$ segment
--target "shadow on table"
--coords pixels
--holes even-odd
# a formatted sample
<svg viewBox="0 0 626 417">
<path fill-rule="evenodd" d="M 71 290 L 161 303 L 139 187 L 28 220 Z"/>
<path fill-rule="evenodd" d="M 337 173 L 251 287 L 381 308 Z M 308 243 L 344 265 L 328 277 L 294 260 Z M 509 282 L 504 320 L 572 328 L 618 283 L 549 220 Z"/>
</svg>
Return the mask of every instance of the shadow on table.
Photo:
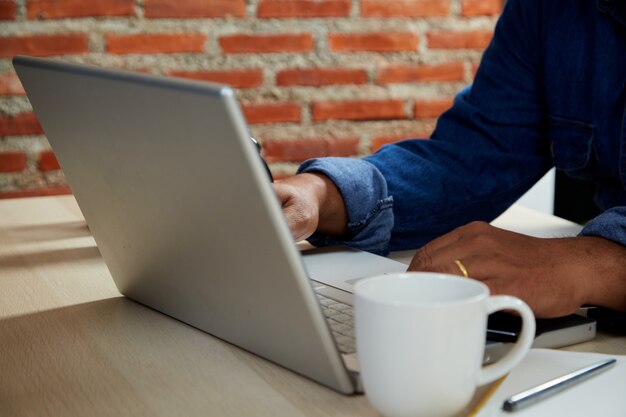
<svg viewBox="0 0 626 417">
<path fill-rule="evenodd" d="M 85 221 L 74 221 L 70 222 L 56 223 L 10 227 L 3 230 L 10 235 L 11 239 L 17 242 L 22 243 L 42 241 L 60 240 L 72 238 L 91 236 L 89 229 Z"/>
<path fill-rule="evenodd" d="M 319 406 L 327 402 L 337 402 L 346 410 L 334 409 L 340 414 L 350 413 L 355 407 L 361 415 L 373 414 L 360 397 L 338 402 L 337 394 L 286 370 L 223 342 L 207 334 L 123 297 L 107 299 L 0 320 L 0 401 L 4 415 L 61 415 L 65 416 L 132 415 L 240 415 L 242 401 L 253 405 L 256 415 L 274 415 L 277 409 L 292 411 L 291 415 L 298 415 L 300 407 L 312 410 L 314 416 L 323 414 Z"/>
<path fill-rule="evenodd" d="M 7 255 L 0 255 L 0 265 L 4 268 L 19 268 L 39 266 L 62 263 L 73 263 L 86 260 L 102 258 L 98 249 L 95 245 L 93 246 L 57 249 Z"/>
</svg>

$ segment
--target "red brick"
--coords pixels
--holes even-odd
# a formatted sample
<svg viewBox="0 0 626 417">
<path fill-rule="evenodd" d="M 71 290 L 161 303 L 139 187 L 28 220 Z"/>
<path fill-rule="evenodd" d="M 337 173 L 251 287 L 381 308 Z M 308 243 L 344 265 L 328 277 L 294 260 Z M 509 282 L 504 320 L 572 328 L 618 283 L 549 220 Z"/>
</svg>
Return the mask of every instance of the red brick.
<svg viewBox="0 0 626 417">
<path fill-rule="evenodd" d="M 346 17 L 350 15 L 351 0 L 262 0 L 259 4 L 257 12 L 257 16 L 261 18 L 304 18 L 327 17 Z"/>
<path fill-rule="evenodd" d="M 359 137 L 347 137 L 343 138 L 325 138 L 307 139 L 263 141 L 263 150 L 264 158 L 269 162 L 300 162 L 310 158 L 330 156 L 350 156 L 357 155 L 359 150 Z"/>
<path fill-rule="evenodd" d="M 75 0 L 27 0 L 27 19 L 48 19 L 71 18 L 97 16 L 131 16 L 135 14 L 135 0 L 99 0 L 95 1 Z"/>
<path fill-rule="evenodd" d="M 0 74 L 0 95 L 24 95 L 25 93 L 24 89 L 19 79 L 15 73 L 11 72 L 9 73 L 4 73 Z"/>
<path fill-rule="evenodd" d="M 0 0 L 0 20 L 16 20 L 16 4 L 14 0 Z"/>
<path fill-rule="evenodd" d="M 148 34 L 126 35 L 107 34 L 105 37 L 107 52 L 115 54 L 139 54 L 162 53 L 203 52 L 205 43 L 207 39 L 206 35 L 200 34 L 191 34 L 181 33 L 179 34 Z"/>
<path fill-rule="evenodd" d="M 337 120 L 380 120 L 401 119 L 405 118 L 404 107 L 403 101 L 399 100 L 356 100 L 352 101 L 336 101 L 314 102 L 312 108 L 314 121 Z"/>
<path fill-rule="evenodd" d="M 284 33 L 280 34 L 240 34 L 224 36 L 219 39 L 219 43 L 224 53 L 269 53 L 292 52 L 309 52 L 313 50 L 313 36 L 309 33 Z"/>
<path fill-rule="evenodd" d="M 360 139 L 357 137 L 353 137 L 349 138 L 348 137 L 344 138 L 327 139 L 328 147 L 328 156 L 350 156 L 357 155 L 359 151 L 360 145 Z"/>
<path fill-rule="evenodd" d="M 336 68 L 296 68 L 292 69 L 287 69 L 279 71 L 277 75 L 277 85 L 282 86 L 290 86 L 297 85 L 314 86 L 356 84 L 362 84 L 367 83 L 368 79 L 367 72 L 362 69 Z"/>
<path fill-rule="evenodd" d="M 16 198 L 29 197 L 46 196 L 55 195 L 62 195 L 73 194 L 69 186 L 59 186 L 57 187 L 49 187 L 11 191 L 0 192 L 0 199 Z"/>
<path fill-rule="evenodd" d="M 471 72 L 472 80 L 476 75 L 476 73 L 479 67 L 479 63 L 472 63 L 471 66 Z"/>
<path fill-rule="evenodd" d="M 260 87 L 263 83 L 263 69 L 247 69 L 237 70 L 233 69 L 231 70 L 214 70 L 192 71 L 172 71 L 168 72 L 168 75 L 185 78 L 214 82 L 228 85 L 234 88 L 249 88 Z"/>
<path fill-rule="evenodd" d="M 49 150 L 40 152 L 38 162 L 38 170 L 43 171 L 60 170 L 60 166 L 53 151 Z"/>
<path fill-rule="evenodd" d="M 10 57 L 21 54 L 27 55 L 48 56 L 70 54 L 83 54 L 88 52 L 88 38 L 87 34 L 81 33 L 73 33 L 69 34 L 49 35 L 16 36 L 0 38 L 0 57 Z"/>
<path fill-rule="evenodd" d="M 43 134 L 43 130 L 34 113 L 23 113 L 13 116 L 4 116 L 0 117 L 0 137 L 7 136 L 15 136 L 35 134 Z"/>
<path fill-rule="evenodd" d="M 150 18 L 200 18 L 205 17 L 212 18 L 225 17 L 229 16 L 234 17 L 244 17 L 246 13 L 246 0 L 144 0 L 145 17 Z"/>
<path fill-rule="evenodd" d="M 371 32 L 369 33 L 335 33 L 328 36 L 329 49 L 334 52 L 359 52 L 363 51 L 382 52 L 411 51 L 416 51 L 420 37 L 414 32 Z"/>
<path fill-rule="evenodd" d="M 491 16 L 499 14 L 502 10 L 503 6 L 503 0 L 462 0 L 462 16 L 472 16 L 487 15 Z"/>
<path fill-rule="evenodd" d="M 445 16 L 449 15 L 450 9 L 450 0 L 362 0 L 360 9 L 362 17 L 401 17 L 414 18 L 436 16 Z"/>
<path fill-rule="evenodd" d="M 464 74 L 464 64 L 460 62 L 447 63 L 436 65 L 406 66 L 390 66 L 382 68 L 379 72 L 377 80 L 379 84 L 422 82 L 453 81 L 459 81 L 463 80 Z"/>
<path fill-rule="evenodd" d="M 416 100 L 414 104 L 414 118 L 436 118 L 440 116 L 443 112 L 447 110 L 451 107 L 453 102 L 453 98 L 439 98 L 441 99 L 421 100 Z"/>
<path fill-rule="evenodd" d="M 6 151 L 4 152 L 0 152 L 0 172 L 6 173 L 7 172 L 17 172 L 25 170 L 27 166 L 27 159 L 26 155 L 24 151 Z"/>
<path fill-rule="evenodd" d="M 256 103 L 254 104 L 250 104 L 242 105 L 242 110 L 246 119 L 249 124 L 270 123 L 301 122 L 301 108 L 299 104 L 295 103 Z"/>
<path fill-rule="evenodd" d="M 429 48 L 446 49 L 483 49 L 487 47 L 493 35 L 493 31 L 483 30 L 476 30 L 472 31 L 459 31 L 455 32 L 451 31 L 435 31 L 427 33 L 428 45 Z"/>
<path fill-rule="evenodd" d="M 401 136 L 398 135 L 394 136 L 381 136 L 373 138 L 371 144 L 371 152 L 373 153 L 379 150 L 383 145 L 399 142 L 408 139 L 424 139 L 429 137 L 431 133 L 423 132 L 419 132 L 421 133 L 403 135 Z"/>
</svg>

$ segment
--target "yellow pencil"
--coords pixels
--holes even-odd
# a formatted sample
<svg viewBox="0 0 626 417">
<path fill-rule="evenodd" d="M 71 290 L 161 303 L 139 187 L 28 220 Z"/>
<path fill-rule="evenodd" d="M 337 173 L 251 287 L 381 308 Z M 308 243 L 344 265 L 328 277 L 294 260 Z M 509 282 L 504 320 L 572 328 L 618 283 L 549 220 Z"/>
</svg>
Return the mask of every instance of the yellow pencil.
<svg viewBox="0 0 626 417">
<path fill-rule="evenodd" d="M 474 408 L 468 415 L 467 417 L 475 417 L 488 401 L 499 387 L 505 379 L 507 375 L 505 375 L 493 383 L 489 390 L 478 403 Z"/>
</svg>

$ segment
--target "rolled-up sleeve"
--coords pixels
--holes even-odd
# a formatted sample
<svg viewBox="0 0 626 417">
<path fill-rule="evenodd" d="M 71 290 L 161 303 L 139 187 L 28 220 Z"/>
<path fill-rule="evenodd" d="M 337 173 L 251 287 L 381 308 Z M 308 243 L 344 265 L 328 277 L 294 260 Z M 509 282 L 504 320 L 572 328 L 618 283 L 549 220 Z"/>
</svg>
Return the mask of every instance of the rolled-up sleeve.
<svg viewBox="0 0 626 417">
<path fill-rule="evenodd" d="M 540 73 L 538 8 L 540 0 L 509 0 L 498 24 L 492 41 L 485 53 L 472 86 L 463 90 L 456 96 L 453 106 L 439 118 L 435 129 L 429 140 L 416 139 L 385 145 L 377 152 L 360 160 L 343 158 L 325 158 L 309 161 L 301 167 L 300 172 L 318 171 L 330 177 L 342 192 L 348 212 L 351 239 L 344 242 L 333 238 L 315 235 L 310 241 L 317 245 L 341 243 L 377 253 L 416 248 L 472 220 L 491 221 L 505 210 L 538 180 L 552 165 L 549 144 L 545 132 L 546 120 L 543 84 Z"/>
<path fill-rule="evenodd" d="M 323 235 L 317 233 L 310 237 L 309 241 L 316 246 L 339 245 L 346 245 L 374 253 L 381 254 L 387 254 L 393 223 L 393 215 L 392 211 L 393 199 L 388 193 L 385 179 L 377 168 L 372 164 L 362 159 L 340 158 L 325 158 L 306 161 L 298 168 L 298 173 L 311 172 L 321 173 L 327 176 L 335 183 L 343 197 L 348 215 L 348 236 L 343 240 L 336 237 Z"/>
<path fill-rule="evenodd" d="M 626 206 L 619 206 L 608 210 L 591 220 L 583 229 L 580 234 L 582 236 L 598 236 L 620 244 L 626 246 Z"/>
</svg>

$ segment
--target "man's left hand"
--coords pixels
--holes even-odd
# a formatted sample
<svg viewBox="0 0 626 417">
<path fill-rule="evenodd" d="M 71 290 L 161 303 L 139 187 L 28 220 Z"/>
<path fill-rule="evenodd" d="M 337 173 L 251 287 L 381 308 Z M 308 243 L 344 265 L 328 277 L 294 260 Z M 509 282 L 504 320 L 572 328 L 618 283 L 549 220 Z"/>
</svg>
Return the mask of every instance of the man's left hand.
<svg viewBox="0 0 626 417">
<path fill-rule="evenodd" d="M 438 238 L 419 249 L 411 262 L 409 271 L 430 271 L 464 275 L 454 260 L 459 260 L 466 269 L 469 277 L 484 282 L 490 289 L 492 294 L 505 294 L 517 296 L 529 304 L 537 317 L 556 317 L 574 313 L 582 304 L 593 304 L 626 311 L 626 247 L 602 238 L 591 236 L 549 239 L 532 237 L 500 229 L 483 222 L 472 222 Z"/>
</svg>

